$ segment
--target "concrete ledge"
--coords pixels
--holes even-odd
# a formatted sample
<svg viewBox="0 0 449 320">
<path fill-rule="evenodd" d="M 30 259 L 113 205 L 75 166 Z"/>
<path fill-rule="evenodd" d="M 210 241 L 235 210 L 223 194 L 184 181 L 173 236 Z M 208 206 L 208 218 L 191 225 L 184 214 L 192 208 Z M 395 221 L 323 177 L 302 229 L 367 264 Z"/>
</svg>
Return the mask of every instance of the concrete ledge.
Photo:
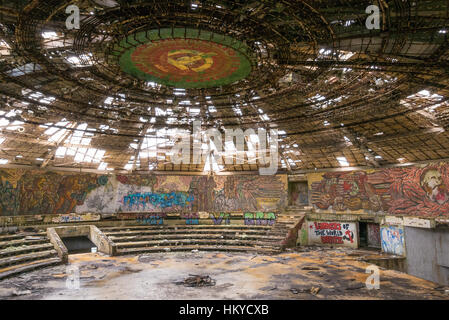
<svg viewBox="0 0 449 320">
<path fill-rule="evenodd" d="M 59 248 L 54 247 L 58 252 L 61 251 L 62 256 L 64 253 L 64 248 L 68 255 L 68 251 L 61 239 L 62 238 L 85 236 L 89 238 L 97 247 L 99 252 L 107 254 L 111 256 L 115 255 L 117 251 L 116 246 L 109 238 L 94 225 L 83 225 L 81 226 L 66 226 L 51 228 L 47 229 L 47 233 L 50 232 L 54 242 Z"/>
<path fill-rule="evenodd" d="M 91 241 L 95 244 L 100 252 L 113 256 L 117 254 L 117 249 L 116 244 L 115 244 L 99 229 L 95 226 L 90 226 L 90 235 L 89 237 Z"/>
<path fill-rule="evenodd" d="M 67 264 L 68 262 L 68 251 L 66 247 L 61 239 L 59 235 L 56 231 L 55 228 L 48 228 L 47 231 L 47 235 L 50 241 L 53 245 L 58 254 L 58 255 L 62 262 L 63 263 Z"/>
</svg>

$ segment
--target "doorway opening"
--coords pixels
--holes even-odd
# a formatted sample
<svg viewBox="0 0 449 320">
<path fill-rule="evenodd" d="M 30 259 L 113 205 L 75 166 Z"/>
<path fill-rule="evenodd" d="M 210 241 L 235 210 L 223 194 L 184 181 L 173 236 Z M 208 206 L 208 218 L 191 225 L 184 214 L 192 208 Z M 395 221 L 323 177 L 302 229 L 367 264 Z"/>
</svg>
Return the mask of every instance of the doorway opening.
<svg viewBox="0 0 449 320">
<path fill-rule="evenodd" d="M 309 196 L 308 183 L 309 182 L 306 181 L 302 182 L 289 182 L 288 187 L 289 185 L 289 206 L 308 206 L 309 202 Z"/>
<path fill-rule="evenodd" d="M 368 236 L 367 223 L 365 222 L 359 222 L 359 238 L 360 236 L 359 243 L 360 247 L 364 247 L 364 248 L 368 247 Z"/>
<path fill-rule="evenodd" d="M 73 254 L 88 253 L 92 252 L 92 248 L 96 248 L 96 245 L 86 236 L 78 236 L 74 237 L 69 237 L 63 238 L 61 239 L 66 247 L 68 251 L 68 254 Z"/>
</svg>

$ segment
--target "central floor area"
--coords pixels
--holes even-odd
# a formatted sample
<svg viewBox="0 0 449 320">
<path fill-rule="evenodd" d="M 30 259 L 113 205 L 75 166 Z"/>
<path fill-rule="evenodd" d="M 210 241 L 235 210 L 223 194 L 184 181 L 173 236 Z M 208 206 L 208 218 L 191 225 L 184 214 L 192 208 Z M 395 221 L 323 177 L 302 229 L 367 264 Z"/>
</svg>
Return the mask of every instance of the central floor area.
<svg viewBox="0 0 449 320">
<path fill-rule="evenodd" d="M 264 255 L 247 253 L 205 252 L 200 251 L 156 253 L 132 256 L 111 257 L 98 253 L 69 255 L 69 266 L 61 265 L 28 273 L 1 281 L 0 290 L 0 299 L 54 299 L 97 300 L 114 299 L 124 300 L 135 299 L 164 299 L 184 300 L 207 299 L 219 300 L 236 299 L 285 299 L 289 300 L 318 299 L 341 299 L 345 300 L 360 299 L 449 299 L 444 289 L 436 284 L 397 271 L 380 269 L 380 290 L 368 290 L 365 284 L 367 277 L 366 269 L 370 264 L 360 260 L 373 255 L 372 251 L 343 248 L 336 249 L 328 248 L 304 247 L 299 251 L 292 251 L 277 255 Z M 209 276 L 214 282 L 213 286 L 193 287 L 186 286 L 184 281 L 193 276 Z M 69 270 L 79 270 L 79 289 L 71 289 L 67 284 Z"/>
</svg>

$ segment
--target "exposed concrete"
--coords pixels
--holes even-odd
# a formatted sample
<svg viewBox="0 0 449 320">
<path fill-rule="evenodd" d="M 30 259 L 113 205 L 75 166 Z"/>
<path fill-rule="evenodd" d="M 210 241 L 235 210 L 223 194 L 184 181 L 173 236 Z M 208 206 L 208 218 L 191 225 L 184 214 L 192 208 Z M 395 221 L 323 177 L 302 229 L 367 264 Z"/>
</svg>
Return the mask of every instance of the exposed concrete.
<svg viewBox="0 0 449 320">
<path fill-rule="evenodd" d="M 445 294 L 445 289 L 434 283 L 395 271 L 380 269 L 380 290 L 368 290 L 365 285 L 368 275 L 365 270 L 369 264 L 359 260 L 366 255 L 373 255 L 372 251 L 355 250 L 347 248 L 331 249 L 317 247 L 305 248 L 303 252 L 293 252 L 272 256 L 265 255 L 207 252 L 167 253 L 120 257 L 107 257 L 101 253 L 93 254 L 70 255 L 70 268 L 77 267 L 80 272 L 80 290 L 69 289 L 66 285 L 68 271 L 65 266 L 58 266 L 23 275 L 19 278 L 12 278 L 0 282 L 0 299 L 147 299 L 156 300 L 167 299 L 182 300 L 210 299 L 225 300 L 252 299 L 285 299 L 290 300 L 345 299 L 440 299 L 449 300 L 449 295 Z M 193 275 L 208 275 L 217 282 L 213 287 L 193 288 L 175 284 Z M 13 295 L 16 290 L 26 293 L 19 296 Z"/>
<path fill-rule="evenodd" d="M 70 237 L 87 236 L 97 247 L 99 252 L 101 252 L 111 256 L 115 255 L 117 251 L 116 246 L 107 236 L 94 225 L 85 225 L 81 226 L 68 226 L 52 228 L 47 229 L 47 234 L 63 262 L 66 263 L 67 261 L 68 251 L 60 238 Z"/>
<path fill-rule="evenodd" d="M 115 244 L 99 229 L 95 226 L 90 226 L 89 234 L 89 238 L 97 247 L 99 252 L 101 252 L 109 255 L 112 256 L 116 255 L 117 249 L 116 244 Z"/>
<path fill-rule="evenodd" d="M 48 228 L 47 231 L 47 235 L 50 241 L 53 245 L 58 254 L 59 257 L 64 264 L 68 263 L 68 250 L 61 239 L 59 235 L 56 231 L 55 228 Z"/>
<path fill-rule="evenodd" d="M 425 229 L 410 227 L 405 227 L 405 233 L 407 257 L 407 269 L 410 274 L 416 276 L 445 285 L 449 285 L 449 229 L 445 228 L 429 229 Z"/>
</svg>

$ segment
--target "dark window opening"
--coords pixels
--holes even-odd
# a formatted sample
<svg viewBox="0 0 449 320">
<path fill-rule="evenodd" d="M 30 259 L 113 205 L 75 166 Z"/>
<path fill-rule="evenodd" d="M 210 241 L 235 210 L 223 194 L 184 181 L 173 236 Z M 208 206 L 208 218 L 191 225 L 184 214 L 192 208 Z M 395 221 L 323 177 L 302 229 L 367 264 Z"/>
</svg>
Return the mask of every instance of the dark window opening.
<svg viewBox="0 0 449 320">
<path fill-rule="evenodd" d="M 97 246 L 86 236 L 79 236 L 77 237 L 72 237 L 62 238 L 62 240 L 67 249 L 69 254 L 90 253 L 92 249 L 93 248 Z"/>
<path fill-rule="evenodd" d="M 367 223 L 363 222 L 359 222 L 359 227 L 360 247 L 368 247 L 368 236 Z"/>
</svg>

